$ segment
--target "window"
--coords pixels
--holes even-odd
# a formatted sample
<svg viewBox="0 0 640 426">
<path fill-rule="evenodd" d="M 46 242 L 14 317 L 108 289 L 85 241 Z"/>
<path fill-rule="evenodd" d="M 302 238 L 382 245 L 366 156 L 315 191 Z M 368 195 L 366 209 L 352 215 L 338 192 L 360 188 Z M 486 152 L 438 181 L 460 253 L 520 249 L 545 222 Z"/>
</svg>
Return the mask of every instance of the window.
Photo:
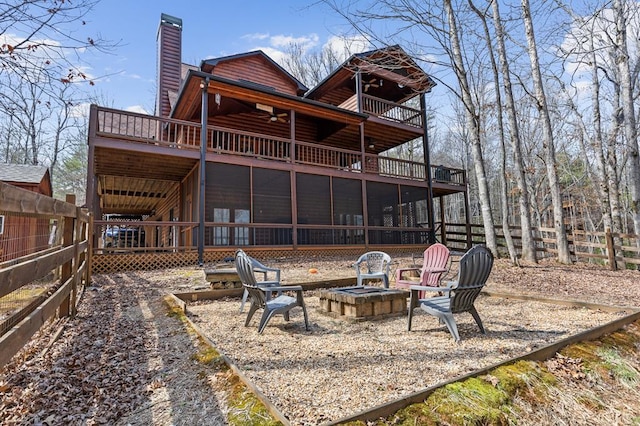
<svg viewBox="0 0 640 426">
<path fill-rule="evenodd" d="M 249 227 L 235 227 L 234 230 L 235 241 L 235 245 L 249 245 Z M 250 223 L 250 214 L 249 210 L 236 209 L 235 212 L 234 219 L 235 223 Z"/>
<path fill-rule="evenodd" d="M 214 245 L 229 245 L 229 227 L 216 226 L 214 229 Z M 221 223 L 229 223 L 230 213 L 229 209 L 214 208 L 214 222 Z"/>
<path fill-rule="evenodd" d="M 4 215 L 0 215 L 0 235 L 2 235 L 4 231 L 4 227 L 5 217 Z"/>
</svg>

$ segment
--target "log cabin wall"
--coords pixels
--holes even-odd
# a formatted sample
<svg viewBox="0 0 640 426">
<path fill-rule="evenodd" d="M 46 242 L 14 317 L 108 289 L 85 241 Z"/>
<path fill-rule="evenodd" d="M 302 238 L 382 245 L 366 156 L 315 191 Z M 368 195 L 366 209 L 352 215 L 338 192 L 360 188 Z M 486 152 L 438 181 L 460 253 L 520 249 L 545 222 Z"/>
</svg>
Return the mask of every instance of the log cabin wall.
<svg viewBox="0 0 640 426">
<path fill-rule="evenodd" d="M 246 81 L 256 83 L 273 89 L 279 92 L 296 96 L 298 93 L 298 87 L 293 80 L 285 78 L 282 71 L 273 65 L 270 60 L 264 57 L 262 53 L 256 52 L 243 55 L 239 57 L 222 61 L 216 64 L 210 72 L 214 75 L 227 78 L 238 81 Z"/>
<path fill-rule="evenodd" d="M 176 183 L 172 184 L 173 188 L 167 194 L 166 198 L 162 202 L 158 204 L 156 211 L 155 219 L 162 222 L 168 222 L 180 219 L 181 184 Z M 174 235 L 175 231 L 172 229 L 164 226 L 162 227 L 158 227 L 154 232 L 154 238 L 147 238 L 146 242 L 147 246 L 154 247 L 172 247 L 175 239 Z"/>
</svg>

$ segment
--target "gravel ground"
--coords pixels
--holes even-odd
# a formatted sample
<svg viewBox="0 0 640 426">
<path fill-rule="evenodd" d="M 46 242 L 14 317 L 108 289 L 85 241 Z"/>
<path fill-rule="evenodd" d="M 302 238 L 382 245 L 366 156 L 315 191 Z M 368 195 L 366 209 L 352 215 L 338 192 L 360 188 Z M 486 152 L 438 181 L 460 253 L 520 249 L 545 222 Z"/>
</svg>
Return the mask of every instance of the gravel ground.
<svg viewBox="0 0 640 426">
<path fill-rule="evenodd" d="M 437 319 L 417 310 L 411 332 L 406 331 L 406 316 L 367 321 L 353 322 L 332 318 L 320 312 L 317 293 L 309 292 L 304 295 L 311 324 L 310 331 L 305 330 L 301 309 L 294 310 L 288 323 L 280 316 L 274 317 L 261 336 L 256 330 L 258 318 L 254 318 L 249 329 L 244 327 L 245 314 L 239 313 L 237 300 L 216 301 L 189 306 L 189 315 L 221 351 L 229 356 L 294 425 L 311 425 L 334 420 L 385 403 L 444 381 L 525 353 L 584 330 L 617 319 L 620 314 L 532 302 L 480 296 L 476 305 L 488 333 L 481 335 L 471 315 L 459 314 L 457 320 L 462 342 L 457 345 L 444 325 L 440 325 Z"/>
<path fill-rule="evenodd" d="M 616 314 L 481 296 L 477 306 L 488 333 L 482 336 L 468 314 L 458 316 L 462 343 L 456 345 L 444 326 L 425 314 L 415 316 L 413 332 L 406 332 L 406 317 L 351 323 L 331 318 L 317 311 L 316 293 L 305 293 L 312 329 L 305 332 L 299 311 L 294 313 L 289 324 L 276 316 L 261 336 L 256 333 L 256 318 L 250 328 L 243 327 L 245 316 L 238 313 L 238 299 L 190 306 L 193 319 L 295 424 L 315 424 L 377 405 L 432 384 L 499 361 L 615 318 Z M 0 372 L 0 424 L 96 424 L 213 425 L 226 424 L 227 412 L 225 382 L 214 369 L 208 368 L 191 359 L 199 344 L 179 320 L 169 317 L 161 299 L 166 293 L 190 291 L 207 286 L 201 267 L 96 276 L 84 295 L 76 319 L 55 321 L 41 331 L 19 355 Z M 549 262 L 515 268 L 498 259 L 486 289 L 491 290 L 581 300 L 605 304 L 640 306 L 640 279 L 637 271 L 612 271 L 587 265 L 559 266 Z M 288 284 L 354 276 L 349 260 L 307 260 L 263 259 L 265 263 L 282 268 L 283 281 Z M 412 262 L 410 258 L 395 259 L 404 267 Z M 61 336 L 54 342 L 57 330 Z"/>
</svg>

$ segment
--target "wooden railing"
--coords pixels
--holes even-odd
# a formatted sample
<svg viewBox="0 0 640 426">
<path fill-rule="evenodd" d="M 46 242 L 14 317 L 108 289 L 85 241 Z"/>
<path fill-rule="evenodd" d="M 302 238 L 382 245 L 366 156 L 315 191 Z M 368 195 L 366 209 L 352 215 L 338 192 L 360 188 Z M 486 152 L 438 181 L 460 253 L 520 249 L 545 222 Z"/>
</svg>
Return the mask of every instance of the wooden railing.
<svg viewBox="0 0 640 426">
<path fill-rule="evenodd" d="M 259 134 L 216 127 L 209 131 L 208 144 L 208 150 L 213 152 L 254 157 L 265 158 L 273 160 L 290 161 L 290 140 Z"/>
<path fill-rule="evenodd" d="M 378 117 L 399 123 L 419 128 L 421 128 L 423 123 L 422 114 L 420 110 L 395 103 L 367 95 L 362 95 L 362 112 L 372 114 Z"/>
<path fill-rule="evenodd" d="M 289 139 L 219 127 L 210 127 L 207 132 L 207 151 L 217 153 L 235 155 L 345 170 L 352 172 L 376 174 L 399 178 L 424 181 L 426 177 L 424 163 L 368 154 L 363 157 L 361 152 L 342 149 L 301 141 L 295 141 L 296 150 L 292 153 L 292 141 Z M 201 137 L 201 126 L 194 123 L 145 115 L 99 107 L 95 108 L 96 136 L 114 138 L 136 142 L 179 149 L 199 149 Z M 431 169 L 433 180 L 461 185 L 465 184 L 464 171 L 438 166 Z M 406 115 L 419 111 L 389 103 Z"/>
<path fill-rule="evenodd" d="M 389 157 L 366 154 L 365 157 L 365 172 L 383 175 L 387 176 L 403 178 L 422 181 L 426 180 L 426 175 L 424 163 L 421 163 L 405 160 Z"/>
<path fill-rule="evenodd" d="M 421 227 L 393 227 L 354 225 L 331 225 L 268 223 L 249 223 L 205 222 L 204 245 L 205 249 L 214 248 L 244 246 L 293 246 L 295 236 L 296 246 L 358 245 L 364 247 L 367 233 L 371 245 L 386 244 L 427 244 L 429 228 Z M 196 250 L 199 236 L 198 222 L 112 221 L 95 221 L 93 232 L 99 237 L 93 251 L 95 255 L 159 253 L 169 253 Z"/>
<path fill-rule="evenodd" d="M 200 144 L 200 125 L 189 122 L 112 109 L 99 107 L 96 110 L 96 131 L 97 135 L 163 146 L 186 148 L 198 148 Z"/>
<path fill-rule="evenodd" d="M 640 236 L 633 234 L 614 233 L 609 231 L 603 232 L 588 232 L 580 230 L 574 230 L 567 233 L 571 257 L 575 261 L 581 261 L 596 262 L 609 265 L 610 269 L 627 268 L 640 269 L 640 249 L 638 245 Z M 446 223 L 444 237 L 439 226 L 437 233 L 438 239 L 450 248 L 464 250 L 471 245 L 485 243 L 484 226 L 476 224 Z M 533 229 L 537 252 L 552 256 L 557 253 L 555 234 L 556 229 L 542 227 Z M 510 226 L 511 232 L 515 247 L 519 252 L 521 248 L 521 235 L 520 228 L 516 226 Z M 507 250 L 502 226 L 495 226 L 499 249 Z"/>
<path fill-rule="evenodd" d="M 431 173 L 432 181 L 436 182 L 462 186 L 466 185 L 466 174 L 465 170 L 452 168 L 447 167 L 439 165 L 438 166 L 432 165 L 431 168 Z"/>
<path fill-rule="evenodd" d="M 78 288 L 89 280 L 90 258 L 89 230 L 90 216 L 74 205 L 75 197 L 69 196 L 65 202 L 28 191 L 0 182 L 0 210 L 8 221 L 15 218 L 33 217 L 50 221 L 51 225 L 50 247 L 0 264 L 0 348 L 0 367 L 6 364 L 31 338 L 37 331 L 55 315 L 64 316 L 75 315 Z"/>
<path fill-rule="evenodd" d="M 334 148 L 326 146 L 301 142 L 296 142 L 296 153 L 295 160 L 297 163 L 342 169 L 357 172 L 362 172 L 362 157 L 360 152 Z"/>
</svg>

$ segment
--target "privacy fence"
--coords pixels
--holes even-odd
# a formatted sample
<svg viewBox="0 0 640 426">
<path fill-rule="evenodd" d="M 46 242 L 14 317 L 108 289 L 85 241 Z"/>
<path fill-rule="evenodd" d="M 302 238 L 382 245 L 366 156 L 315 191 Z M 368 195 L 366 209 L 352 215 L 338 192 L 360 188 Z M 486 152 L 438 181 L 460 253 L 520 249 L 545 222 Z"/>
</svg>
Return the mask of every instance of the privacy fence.
<svg viewBox="0 0 640 426">
<path fill-rule="evenodd" d="M 75 196 L 68 196 L 65 202 L 22 189 L 0 182 L 0 368 L 4 365 L 24 346 L 41 327 L 54 318 L 75 315 L 79 291 L 89 280 L 91 251 L 89 243 L 90 216 L 75 205 Z"/>
</svg>

